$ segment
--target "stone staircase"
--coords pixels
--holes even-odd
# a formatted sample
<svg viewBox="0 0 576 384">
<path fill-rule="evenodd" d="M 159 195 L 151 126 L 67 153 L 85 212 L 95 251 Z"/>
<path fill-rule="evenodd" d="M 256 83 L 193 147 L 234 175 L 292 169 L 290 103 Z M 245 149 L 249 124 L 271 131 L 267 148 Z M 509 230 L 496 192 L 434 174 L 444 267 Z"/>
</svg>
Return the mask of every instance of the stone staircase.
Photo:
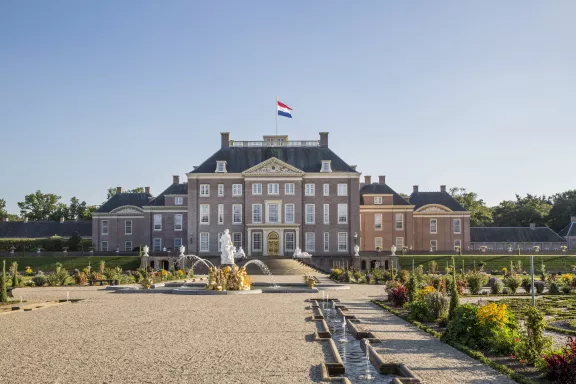
<svg viewBox="0 0 576 384">
<path fill-rule="evenodd" d="M 250 257 L 247 261 L 258 259 L 267 265 L 273 275 L 302 275 L 306 274 L 313 275 L 324 275 L 320 272 L 299 261 L 292 258 L 259 257 Z M 262 273 L 261 269 L 256 265 L 253 264 L 248 266 L 247 270 L 248 274 L 255 275 L 261 275 Z M 243 265 L 244 263 L 239 264 Z"/>
</svg>

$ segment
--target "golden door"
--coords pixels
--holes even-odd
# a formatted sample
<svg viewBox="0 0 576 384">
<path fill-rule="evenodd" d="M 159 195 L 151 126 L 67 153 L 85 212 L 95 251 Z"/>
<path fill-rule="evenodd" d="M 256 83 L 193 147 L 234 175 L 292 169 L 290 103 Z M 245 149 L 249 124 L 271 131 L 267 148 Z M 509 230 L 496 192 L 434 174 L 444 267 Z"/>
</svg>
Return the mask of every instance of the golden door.
<svg viewBox="0 0 576 384">
<path fill-rule="evenodd" d="M 278 256 L 280 251 L 279 246 L 279 235 L 275 232 L 271 232 L 268 236 L 268 255 L 271 256 Z"/>
</svg>

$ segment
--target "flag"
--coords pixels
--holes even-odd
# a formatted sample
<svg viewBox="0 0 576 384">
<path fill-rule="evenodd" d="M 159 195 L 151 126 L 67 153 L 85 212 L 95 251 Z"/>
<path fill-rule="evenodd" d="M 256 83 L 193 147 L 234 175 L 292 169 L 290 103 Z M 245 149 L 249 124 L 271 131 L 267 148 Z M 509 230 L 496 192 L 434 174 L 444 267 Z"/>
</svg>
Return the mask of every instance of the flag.
<svg viewBox="0 0 576 384">
<path fill-rule="evenodd" d="M 278 115 L 290 118 L 292 118 L 292 113 L 291 115 L 292 108 L 279 101 L 277 101 L 277 110 Z"/>
</svg>

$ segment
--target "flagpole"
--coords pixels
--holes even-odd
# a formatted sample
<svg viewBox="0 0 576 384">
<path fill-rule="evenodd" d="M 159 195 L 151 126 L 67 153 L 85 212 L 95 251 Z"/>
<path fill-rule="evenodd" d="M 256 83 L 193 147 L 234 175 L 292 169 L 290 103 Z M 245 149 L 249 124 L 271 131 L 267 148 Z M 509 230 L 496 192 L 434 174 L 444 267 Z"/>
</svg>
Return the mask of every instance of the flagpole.
<svg viewBox="0 0 576 384">
<path fill-rule="evenodd" d="M 276 116 L 276 137 L 278 134 L 278 96 L 276 96 L 276 104 L 275 108 Z"/>
</svg>

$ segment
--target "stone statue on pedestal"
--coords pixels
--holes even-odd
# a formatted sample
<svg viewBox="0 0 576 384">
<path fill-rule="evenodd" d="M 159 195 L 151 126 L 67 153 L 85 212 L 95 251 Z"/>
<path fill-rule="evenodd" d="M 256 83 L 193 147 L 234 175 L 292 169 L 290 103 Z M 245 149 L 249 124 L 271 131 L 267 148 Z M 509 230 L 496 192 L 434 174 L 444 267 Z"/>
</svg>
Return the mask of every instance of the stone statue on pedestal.
<svg viewBox="0 0 576 384">
<path fill-rule="evenodd" d="M 396 249 L 397 249 L 395 245 L 392 245 L 390 249 L 391 251 L 391 256 L 397 256 L 395 255 Z"/>
<path fill-rule="evenodd" d="M 235 259 L 241 261 L 246 259 L 246 255 L 242 247 L 240 246 L 236 252 L 235 255 Z"/>
<path fill-rule="evenodd" d="M 185 246 L 181 245 L 179 248 L 180 254 L 179 256 L 184 256 L 185 250 Z"/>
<path fill-rule="evenodd" d="M 359 256 L 359 252 L 360 248 L 357 244 L 354 247 L 354 252 L 355 252 L 354 256 Z"/>
<path fill-rule="evenodd" d="M 234 260 L 235 249 L 228 229 L 226 229 L 220 239 L 221 251 L 221 265 L 234 265 Z"/>
</svg>

